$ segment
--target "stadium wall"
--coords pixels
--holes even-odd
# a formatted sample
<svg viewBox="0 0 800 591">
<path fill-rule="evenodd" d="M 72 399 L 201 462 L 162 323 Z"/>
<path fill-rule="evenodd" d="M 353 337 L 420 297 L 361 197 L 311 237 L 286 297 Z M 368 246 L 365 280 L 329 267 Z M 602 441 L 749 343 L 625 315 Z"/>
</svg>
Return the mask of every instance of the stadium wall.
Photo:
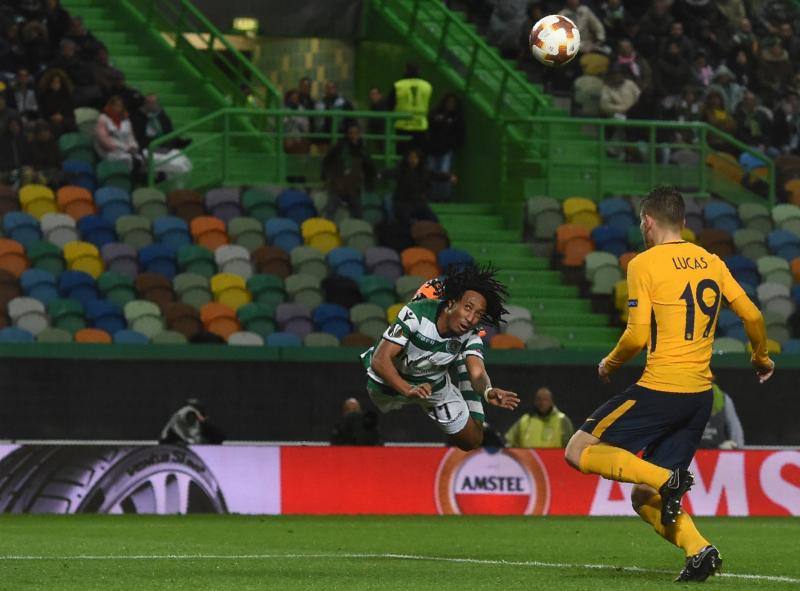
<svg viewBox="0 0 800 591">
<path fill-rule="evenodd" d="M 14 446 L 0 446 L 0 513 L 228 513 L 261 514 L 576 515 L 633 515 L 629 500 L 630 486 L 568 469 L 559 450 L 479 450 L 468 453 L 446 448 L 358 448 L 235 446 Z M 747 451 L 701 451 L 691 466 L 697 481 L 682 503 L 696 515 L 773 516 L 800 516 L 800 452 L 793 450 Z"/>
<path fill-rule="evenodd" d="M 233 440 L 256 441 L 327 441 L 344 399 L 355 395 L 368 408 L 364 372 L 353 350 L 276 349 L 203 346 L 36 346 L 0 346 L 0 381 L 3 385 L 0 418 L 0 439 L 155 440 L 170 415 L 189 397 L 199 397 L 205 402 L 213 421 Z M 535 390 L 544 384 L 553 389 L 557 405 L 578 425 L 592 410 L 620 388 L 634 381 L 642 370 L 637 366 L 621 369 L 610 388 L 597 382 L 595 364 L 601 353 L 560 353 L 500 352 L 490 351 L 487 365 L 494 384 L 519 392 L 523 400 L 522 409 L 530 408 Z M 715 359 L 713 363 L 719 384 L 734 399 L 748 445 L 797 445 L 800 440 L 800 398 L 796 397 L 800 369 L 790 358 L 778 359 L 778 371 L 766 385 L 759 386 L 743 355 Z M 442 442 L 441 434 L 416 407 L 380 416 L 380 428 L 386 442 Z M 520 414 L 488 408 L 487 419 L 498 431 L 505 432 Z"/>
</svg>

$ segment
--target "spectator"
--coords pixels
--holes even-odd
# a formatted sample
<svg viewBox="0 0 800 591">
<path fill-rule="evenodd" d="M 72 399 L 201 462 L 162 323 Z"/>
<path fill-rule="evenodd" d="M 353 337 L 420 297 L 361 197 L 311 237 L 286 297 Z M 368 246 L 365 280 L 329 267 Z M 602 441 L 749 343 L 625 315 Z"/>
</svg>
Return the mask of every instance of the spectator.
<svg viewBox="0 0 800 591">
<path fill-rule="evenodd" d="M 31 162 L 34 169 L 42 174 L 47 180 L 47 184 L 59 184 L 55 182 L 60 176 L 62 157 L 58 144 L 54 136 L 53 131 L 49 123 L 43 120 L 38 120 L 34 126 L 34 140 L 32 143 L 32 155 Z"/>
<path fill-rule="evenodd" d="M 771 136 L 771 113 L 763 107 L 758 105 L 758 100 L 754 93 L 748 90 L 744 92 L 742 100 L 735 111 L 736 129 L 736 138 L 746 144 L 764 150 Z"/>
<path fill-rule="evenodd" d="M 743 49 L 739 49 L 734 51 L 732 58 L 726 63 L 734 76 L 734 81 L 744 88 L 755 86 L 755 77 L 753 69 L 753 64 L 749 53 Z"/>
<path fill-rule="evenodd" d="M 11 94 L 14 106 L 25 122 L 33 121 L 38 118 L 39 110 L 34 84 L 27 69 L 22 68 L 17 71 L 15 80 L 11 87 Z"/>
<path fill-rule="evenodd" d="M 372 190 L 376 174 L 375 167 L 362 139 L 359 126 L 353 120 L 347 128 L 346 137 L 340 139 L 334 147 L 328 152 L 323 160 L 321 178 L 327 183 L 328 193 L 328 202 L 325 209 L 325 216 L 332 219 L 336 211 L 344 201 L 348 206 L 351 216 L 358 218 L 362 218 L 362 190 Z"/>
<path fill-rule="evenodd" d="M 7 117 L 6 125 L 2 133 L 2 141 L 0 141 L 0 182 L 7 185 L 19 186 L 31 181 L 32 176 L 30 167 L 32 162 L 31 146 L 23 130 L 22 121 L 17 115 Z"/>
<path fill-rule="evenodd" d="M 582 56 L 579 61 L 583 74 L 576 79 L 573 84 L 573 102 L 574 114 L 585 117 L 598 117 L 602 115 L 600 108 L 600 100 L 603 83 L 603 76 L 608 73 L 609 59 L 601 54 L 587 54 Z"/>
<path fill-rule="evenodd" d="M 730 112 L 725 109 L 724 99 L 720 93 L 716 91 L 710 91 L 706 96 L 701 115 L 701 120 L 725 133 L 732 134 L 736 133 L 736 122 Z M 729 151 L 733 148 L 726 141 L 721 139 L 715 134 L 709 133 L 707 137 L 708 144 L 713 148 L 717 150 Z"/>
<path fill-rule="evenodd" d="M 793 67 L 789 59 L 789 55 L 777 38 L 772 38 L 765 42 L 760 55 L 760 62 L 758 66 L 758 81 L 763 99 L 770 104 L 784 96 L 794 74 Z"/>
<path fill-rule="evenodd" d="M 60 0 L 47 0 L 45 13 L 43 19 L 43 21 L 47 29 L 49 42 L 53 46 L 57 46 L 70 27 L 71 21 L 69 14 L 60 4 Z"/>
<path fill-rule="evenodd" d="M 638 23 L 638 34 L 636 38 L 637 44 L 646 55 L 651 55 L 655 54 L 659 46 L 660 40 L 666 37 L 669 33 L 673 19 L 670 13 L 671 0 L 654 0 L 653 3 Z"/>
<path fill-rule="evenodd" d="M 721 64 L 717 69 L 714 74 L 709 90 L 718 92 L 722 95 L 726 109 L 730 112 L 735 111 L 745 92 L 745 88 L 736 82 L 733 72 L 724 64 Z"/>
<path fill-rule="evenodd" d="M 771 141 L 771 145 L 786 153 L 800 153 L 800 95 L 796 89 L 791 89 L 779 104 L 774 111 L 774 124 L 772 127 L 773 136 Z"/>
<path fill-rule="evenodd" d="M 488 422 L 484 421 L 482 425 L 483 431 L 483 437 L 481 446 L 487 448 L 501 448 L 505 447 L 505 441 L 502 435 Z"/>
<path fill-rule="evenodd" d="M 9 119 L 14 118 L 18 118 L 19 114 L 16 110 L 9 106 L 6 99 L 7 95 L 5 91 L 5 84 L 0 81 L 0 134 L 6 129 Z"/>
<path fill-rule="evenodd" d="M 329 111 L 333 110 L 344 111 L 353 111 L 353 106 L 351 102 L 339 94 L 336 83 L 330 81 L 325 83 L 325 90 L 323 98 L 316 103 L 316 111 Z M 333 133 L 333 118 L 327 117 L 323 118 L 316 118 L 315 122 L 316 124 L 317 132 L 329 135 Z M 345 119 L 339 121 L 339 131 L 343 131 L 350 119 Z M 323 139 L 318 142 L 322 145 L 326 146 L 330 143 L 330 139 Z"/>
<path fill-rule="evenodd" d="M 684 27 L 682 22 L 678 21 L 671 22 L 668 36 L 664 37 L 661 41 L 660 46 L 660 50 L 662 53 L 666 51 L 667 47 L 670 43 L 677 43 L 680 51 L 687 60 L 694 52 L 694 45 L 690 39 L 684 34 Z"/>
<path fill-rule="evenodd" d="M 617 41 L 626 36 L 626 21 L 627 17 L 622 0 L 607 0 L 601 4 L 598 16 L 600 19 L 606 32 L 606 37 L 612 42 Z"/>
<path fill-rule="evenodd" d="M 108 51 L 105 47 L 101 47 L 98 51 L 91 65 L 93 76 L 103 96 L 110 96 L 114 94 L 113 88 L 115 81 L 121 74 L 118 70 L 111 65 Z"/>
<path fill-rule="evenodd" d="M 113 95 L 108 101 L 96 124 L 95 131 L 95 148 L 101 158 L 107 160 L 125 162 L 130 171 L 139 164 L 139 147 L 134 136 L 132 124 L 121 97 Z"/>
<path fill-rule="evenodd" d="M 663 97 L 661 107 L 667 110 L 671 109 L 679 99 L 681 90 L 691 82 L 691 67 L 685 54 L 681 50 L 678 41 L 671 40 L 656 63 L 656 85 L 659 95 Z"/>
<path fill-rule="evenodd" d="M 334 427 L 331 434 L 331 445 L 370 446 L 382 445 L 382 440 L 378 428 L 378 415 L 373 411 L 362 412 L 359 401 L 354 398 L 349 398 L 343 402 L 341 417 Z"/>
<path fill-rule="evenodd" d="M 47 28 L 40 20 L 30 20 L 25 23 L 20 31 L 20 36 L 22 43 L 22 49 L 25 55 L 25 64 L 28 69 L 35 72 L 38 71 L 39 67 L 53 58 L 53 49 L 49 41 Z"/>
<path fill-rule="evenodd" d="M 757 55 L 758 49 L 758 42 L 753 32 L 751 21 L 747 18 L 741 18 L 738 22 L 738 27 L 731 37 L 731 43 L 734 48 L 744 50 L 750 55 Z"/>
<path fill-rule="evenodd" d="M 794 33 L 793 24 L 786 22 L 780 25 L 778 32 L 779 37 L 782 47 L 787 51 L 791 63 L 797 64 L 800 59 L 800 40 Z"/>
<path fill-rule="evenodd" d="M 387 101 L 380 89 L 376 87 L 371 87 L 368 94 L 369 110 L 375 113 L 388 111 Z M 375 118 L 369 118 L 367 124 L 367 133 L 371 135 L 380 136 L 384 136 L 391 131 L 384 120 Z M 384 153 L 385 142 L 381 140 L 373 139 L 369 143 L 374 151 L 378 153 Z"/>
<path fill-rule="evenodd" d="M 14 20 L 4 24 L 4 35 L 0 35 L 0 73 L 5 72 L 15 72 L 25 62 L 25 57 L 20 38 L 20 27 L 18 21 Z"/>
<path fill-rule="evenodd" d="M 518 32 L 525 21 L 527 0 L 493 0 L 494 7 L 489 20 L 489 25 L 486 35 L 488 40 L 497 47 L 505 58 L 511 59 L 516 57 L 518 50 Z"/>
<path fill-rule="evenodd" d="M 102 97 L 101 90 L 96 81 L 92 67 L 77 57 L 77 46 L 71 39 L 65 38 L 61 40 L 59 56 L 50 64 L 51 68 L 60 69 L 66 73 L 74 86 L 73 100 L 76 107 L 96 107 L 101 103 Z"/>
<path fill-rule="evenodd" d="M 540 71 L 540 66 L 532 58 L 530 44 L 530 35 L 533 27 L 544 15 L 540 0 L 530 0 L 527 5 L 526 12 L 526 18 L 520 27 L 517 42 L 517 55 L 518 65 L 524 69 L 527 73 L 531 74 L 533 69 L 528 67 L 535 65 L 535 70 Z"/>
<path fill-rule="evenodd" d="M 185 405 L 175 412 L 162 430 L 159 439 L 160 444 L 176 444 L 180 445 L 195 444 L 222 444 L 224 436 L 220 429 L 210 423 L 208 414 L 203 404 L 197 399 L 188 399 Z"/>
<path fill-rule="evenodd" d="M 627 114 L 637 103 L 641 94 L 639 87 L 631 80 L 625 78 L 625 71 L 620 65 L 616 64 L 611 67 L 601 90 L 600 109 L 604 116 L 622 119 L 627 118 Z"/>
<path fill-rule="evenodd" d="M 311 111 L 315 109 L 315 102 L 311 94 L 311 90 L 312 86 L 311 79 L 307 77 L 302 77 L 298 83 L 299 101 L 304 110 Z"/>
<path fill-rule="evenodd" d="M 417 148 L 412 148 L 405 153 L 401 162 L 395 170 L 384 172 L 383 176 L 394 179 L 396 184 L 393 196 L 393 207 L 395 219 L 401 227 L 410 228 L 413 222 L 424 220 L 438 222 L 438 218 L 431 209 L 429 203 L 430 184 L 433 180 L 456 182 L 456 177 L 445 173 L 431 172 L 426 168 L 421 151 Z"/>
<path fill-rule="evenodd" d="M 424 150 L 429 121 L 428 116 L 431 96 L 433 90 L 430 83 L 421 78 L 419 67 L 413 63 L 407 63 L 403 78 L 395 82 L 387 100 L 387 105 L 391 111 L 411 114 L 408 118 L 395 121 L 395 128 L 400 134 L 408 137 L 409 141 L 398 143 L 398 153 L 403 153 L 412 149 Z"/>
<path fill-rule="evenodd" d="M 49 69 L 42 77 L 39 82 L 40 112 L 41 116 L 51 124 L 57 137 L 66 132 L 71 132 L 77 130 L 72 99 L 72 84 L 63 71 L 56 69 Z"/>
<path fill-rule="evenodd" d="M 69 28 L 64 38 L 71 40 L 76 44 L 79 58 L 87 62 L 93 61 L 102 44 L 86 29 L 81 16 L 72 16 Z"/>
<path fill-rule="evenodd" d="M 144 101 L 143 95 L 137 90 L 127 85 L 124 73 L 119 70 L 114 69 L 110 74 L 110 85 L 105 96 L 106 104 L 111 97 L 116 96 L 121 98 L 126 109 L 130 112 L 134 112 L 141 107 Z"/>
<path fill-rule="evenodd" d="M 430 114 L 430 126 L 429 130 L 427 163 L 430 170 L 447 175 L 451 174 L 454 152 L 463 145 L 465 133 L 465 121 L 461 101 L 455 93 L 448 93 L 441 100 L 437 106 Z M 435 201 L 450 201 L 451 185 L 448 178 L 446 182 L 438 181 L 434 182 L 431 189 L 431 199 Z"/>
<path fill-rule="evenodd" d="M 726 21 L 726 23 L 729 27 L 735 23 L 739 23 L 742 19 L 746 18 L 747 14 L 743 0 L 715 0 L 716 8 Z"/>
<path fill-rule="evenodd" d="M 606 35 L 605 29 L 602 23 L 590 8 L 581 4 L 581 0 L 566 0 L 564 9 L 559 12 L 559 14 L 568 18 L 575 23 L 580 32 L 581 40 L 581 51 L 586 52 L 599 51 L 603 52 L 608 50 L 605 45 Z"/>
<path fill-rule="evenodd" d="M 743 447 L 745 443 L 743 430 L 732 399 L 728 394 L 722 391 L 716 383 L 712 383 L 713 401 L 711 415 L 703 433 L 700 448 L 734 449 Z"/>
<path fill-rule="evenodd" d="M 284 149 L 286 153 L 293 154 L 305 154 L 309 153 L 310 143 L 308 136 L 310 131 L 309 122 L 309 118 L 301 115 L 299 113 L 305 110 L 300 101 L 300 92 L 296 89 L 291 89 L 285 93 L 284 102 L 284 107 L 287 109 L 298 111 L 297 115 L 286 116 L 283 121 L 284 129 Z"/>
<path fill-rule="evenodd" d="M 131 123 L 135 141 L 143 151 L 144 158 L 149 161 L 150 143 L 172 132 L 173 126 L 171 120 L 160 104 L 157 95 L 150 94 L 143 98 L 143 103 L 131 116 Z M 157 173 L 162 173 L 167 179 L 186 174 L 192 170 L 192 163 L 181 150 L 191 142 L 180 138 L 175 138 L 157 147 L 153 156 L 153 161 Z"/>
<path fill-rule="evenodd" d="M 621 39 L 617 46 L 617 51 L 616 64 L 621 67 L 625 77 L 636 83 L 643 95 L 650 95 L 653 91 L 653 79 L 651 67 L 647 61 L 637 54 L 632 42 L 628 39 Z"/>
<path fill-rule="evenodd" d="M 574 433 L 573 425 L 569 418 L 555 406 L 552 393 L 547 387 L 542 387 L 537 390 L 534 400 L 533 412 L 524 414 L 509 430 L 505 435 L 506 442 L 509 447 L 526 448 L 564 448 L 569 439 Z"/>
<path fill-rule="evenodd" d="M 709 86 L 712 80 L 714 73 L 713 69 L 708 63 L 707 53 L 701 50 L 696 53 L 693 59 L 691 68 L 692 84 L 701 88 L 705 88 Z"/>
</svg>

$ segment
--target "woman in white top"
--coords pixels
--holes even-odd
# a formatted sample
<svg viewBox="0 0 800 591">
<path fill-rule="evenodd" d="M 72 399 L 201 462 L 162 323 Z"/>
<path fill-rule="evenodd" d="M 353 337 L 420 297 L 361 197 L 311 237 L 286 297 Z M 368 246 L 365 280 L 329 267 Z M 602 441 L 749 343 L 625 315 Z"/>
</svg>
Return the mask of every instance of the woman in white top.
<svg viewBox="0 0 800 591">
<path fill-rule="evenodd" d="M 133 169 L 134 159 L 139 153 L 139 147 L 135 138 L 130 120 L 122 99 L 118 96 L 112 96 L 108 101 L 102 113 L 98 119 L 95 130 L 95 149 L 103 159 L 126 162 L 129 169 Z"/>
</svg>

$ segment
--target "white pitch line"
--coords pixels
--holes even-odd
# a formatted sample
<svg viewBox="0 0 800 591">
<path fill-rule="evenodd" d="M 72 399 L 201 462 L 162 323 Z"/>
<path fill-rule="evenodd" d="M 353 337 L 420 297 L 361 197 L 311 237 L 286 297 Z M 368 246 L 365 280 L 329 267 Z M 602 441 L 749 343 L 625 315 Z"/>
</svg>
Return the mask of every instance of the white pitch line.
<svg viewBox="0 0 800 591">
<path fill-rule="evenodd" d="M 263 560 L 286 559 L 377 559 L 439 562 L 496 566 L 512 566 L 542 568 L 573 568 L 589 570 L 611 570 L 636 573 L 674 574 L 674 570 L 650 569 L 633 566 L 619 566 L 607 564 L 593 564 L 563 563 L 536 561 L 518 561 L 415 555 L 387 553 L 296 553 L 292 554 L 247 554 L 237 555 L 215 554 L 105 555 L 46 556 L 42 555 L 0 555 L 0 561 L 59 561 L 148 560 Z M 800 584 L 800 578 L 783 576 L 735 573 L 724 573 L 718 576 L 725 578 Z"/>
</svg>

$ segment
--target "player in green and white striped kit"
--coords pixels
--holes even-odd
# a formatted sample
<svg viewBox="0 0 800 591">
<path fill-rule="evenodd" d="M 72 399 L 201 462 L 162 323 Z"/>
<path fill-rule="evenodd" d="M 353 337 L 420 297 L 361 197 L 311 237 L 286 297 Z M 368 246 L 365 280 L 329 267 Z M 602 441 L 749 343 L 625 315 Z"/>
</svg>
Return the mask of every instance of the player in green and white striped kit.
<svg viewBox="0 0 800 591">
<path fill-rule="evenodd" d="M 503 306 L 506 289 L 494 277 L 494 270 L 470 265 L 448 274 L 445 279 L 442 300 L 426 300 L 410 303 L 401 310 L 395 323 L 387 329 L 378 344 L 362 355 L 368 378 L 367 390 L 372 400 L 381 411 L 386 412 L 414 403 L 419 404 L 450 438 L 453 444 L 464 450 L 474 449 L 482 444 L 482 423 L 470 416 L 470 406 L 451 379 L 450 370 L 458 366 L 460 357 L 464 362 L 465 375 L 458 375 L 458 381 L 469 380 L 473 392 L 481 392 L 488 403 L 512 411 L 520 401 L 515 393 L 492 387 L 483 362 L 483 343 L 477 331 L 481 323 L 498 324 L 505 311 Z"/>
</svg>

